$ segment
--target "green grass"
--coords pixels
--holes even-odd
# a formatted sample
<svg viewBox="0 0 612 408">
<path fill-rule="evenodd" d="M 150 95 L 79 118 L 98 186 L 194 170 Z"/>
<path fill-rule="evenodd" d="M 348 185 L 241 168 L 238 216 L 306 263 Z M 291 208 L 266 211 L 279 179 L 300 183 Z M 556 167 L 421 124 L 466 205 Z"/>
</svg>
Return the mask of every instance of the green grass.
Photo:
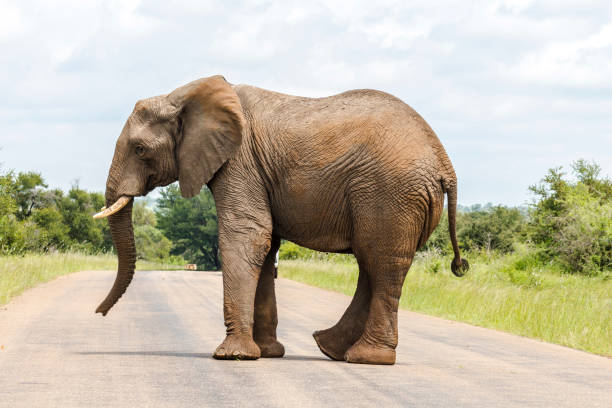
<svg viewBox="0 0 612 408">
<path fill-rule="evenodd" d="M 24 291 L 37 285 L 51 280 L 59 276 L 83 270 L 115 270 L 117 266 L 117 257 L 111 254 L 103 255 L 88 255 L 77 253 L 53 253 L 51 254 L 27 254 L 23 256 L 0 256 L 0 305 L 3 305 Z M 138 261 L 136 267 L 141 270 L 152 269 L 174 269 L 178 267 L 143 261 Z"/>
<path fill-rule="evenodd" d="M 469 254 L 464 257 L 470 261 L 471 269 L 465 277 L 459 279 L 450 273 L 450 258 L 430 253 L 419 253 L 406 278 L 400 302 L 401 308 L 505 331 L 612 357 L 612 275 L 604 274 L 594 277 L 562 274 L 552 265 L 539 265 L 533 256 L 525 247 L 515 253 L 507 256 L 479 254 Z M 280 276 L 316 286 L 352 295 L 356 286 L 358 269 L 355 262 L 332 260 L 311 259 L 307 260 L 281 260 L 279 267 Z"/>
</svg>

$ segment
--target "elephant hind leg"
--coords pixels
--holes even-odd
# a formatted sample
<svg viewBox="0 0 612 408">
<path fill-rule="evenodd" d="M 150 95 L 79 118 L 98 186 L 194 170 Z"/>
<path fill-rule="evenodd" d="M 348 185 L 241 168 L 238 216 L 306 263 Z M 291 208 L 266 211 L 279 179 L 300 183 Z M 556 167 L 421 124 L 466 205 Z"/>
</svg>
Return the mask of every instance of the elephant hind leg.
<svg viewBox="0 0 612 408">
<path fill-rule="evenodd" d="M 371 290 L 368 277 L 366 272 L 360 268 L 356 291 L 350 304 L 339 321 L 332 327 L 327 329 L 314 332 L 313 335 L 318 346 L 324 354 L 334 360 L 343 361 L 346 352 L 362 335 L 368 315 L 371 297 Z"/>
<path fill-rule="evenodd" d="M 367 269 L 372 288 L 372 296 L 368 315 L 362 335 L 345 353 L 344 358 L 347 362 L 354 363 L 377 364 L 394 364 L 396 355 L 395 351 L 398 341 L 398 327 L 397 316 L 403 281 L 412 261 L 412 255 L 380 255 L 375 258 L 376 262 L 369 262 Z"/>
<path fill-rule="evenodd" d="M 276 334 L 276 330 L 278 322 L 274 283 L 274 262 L 276 253 L 280 245 L 280 238 L 273 236 L 271 242 L 271 248 L 265 259 L 259 278 L 255 296 L 253 338 L 255 342 L 259 347 L 261 352 L 261 357 L 273 358 L 278 357 L 283 357 L 285 351 L 283 346 L 277 339 Z"/>
</svg>

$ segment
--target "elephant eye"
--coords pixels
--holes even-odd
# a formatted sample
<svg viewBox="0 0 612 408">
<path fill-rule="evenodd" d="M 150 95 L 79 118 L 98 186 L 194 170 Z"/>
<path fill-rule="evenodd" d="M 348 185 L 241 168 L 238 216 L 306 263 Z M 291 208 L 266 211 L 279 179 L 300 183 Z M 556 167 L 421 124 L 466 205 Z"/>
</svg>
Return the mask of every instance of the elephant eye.
<svg viewBox="0 0 612 408">
<path fill-rule="evenodd" d="M 138 156 L 140 156 L 144 155 L 145 151 L 145 149 L 142 145 L 138 145 L 135 147 L 135 151 Z"/>
</svg>

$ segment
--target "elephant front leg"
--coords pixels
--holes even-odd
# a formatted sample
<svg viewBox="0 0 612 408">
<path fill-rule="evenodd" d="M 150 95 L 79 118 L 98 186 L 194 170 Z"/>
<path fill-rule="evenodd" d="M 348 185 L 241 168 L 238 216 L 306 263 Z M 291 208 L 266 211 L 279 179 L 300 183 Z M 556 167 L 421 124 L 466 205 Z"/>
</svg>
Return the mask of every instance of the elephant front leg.
<svg viewBox="0 0 612 408">
<path fill-rule="evenodd" d="M 220 232 L 219 236 L 222 260 L 224 296 L 224 317 L 226 329 L 226 338 L 215 350 L 213 357 L 217 359 L 258 359 L 261 355 L 260 349 L 253 338 L 254 312 L 255 298 L 259 276 L 265 259 L 270 249 L 270 234 L 263 232 L 249 234 L 240 240 L 231 239 L 221 232 L 222 228 L 220 224 Z"/>
<path fill-rule="evenodd" d="M 254 323 L 253 336 L 255 343 L 259 346 L 261 353 L 261 357 L 266 357 L 271 358 L 284 356 L 284 346 L 277 339 L 276 334 L 276 330 L 278 322 L 274 283 L 274 262 L 276 253 L 280 245 L 280 238 L 273 236 L 272 241 L 271 248 L 264 262 L 258 282 L 255 298 Z"/>
</svg>

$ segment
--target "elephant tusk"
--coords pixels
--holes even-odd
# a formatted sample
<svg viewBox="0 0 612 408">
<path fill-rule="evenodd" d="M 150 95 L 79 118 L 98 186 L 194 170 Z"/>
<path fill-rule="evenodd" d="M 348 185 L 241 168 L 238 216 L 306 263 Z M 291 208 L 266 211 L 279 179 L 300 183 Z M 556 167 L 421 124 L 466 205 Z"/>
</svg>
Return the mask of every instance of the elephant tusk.
<svg viewBox="0 0 612 408">
<path fill-rule="evenodd" d="M 93 215 L 94 219 L 104 218 L 114 214 L 120 210 L 128 204 L 133 197 L 127 196 L 121 196 L 117 201 L 108 208 L 103 207 L 103 208 L 100 212 Z"/>
<path fill-rule="evenodd" d="M 101 211 L 103 211 L 108 207 L 104 206 L 99 210 Z"/>
</svg>

